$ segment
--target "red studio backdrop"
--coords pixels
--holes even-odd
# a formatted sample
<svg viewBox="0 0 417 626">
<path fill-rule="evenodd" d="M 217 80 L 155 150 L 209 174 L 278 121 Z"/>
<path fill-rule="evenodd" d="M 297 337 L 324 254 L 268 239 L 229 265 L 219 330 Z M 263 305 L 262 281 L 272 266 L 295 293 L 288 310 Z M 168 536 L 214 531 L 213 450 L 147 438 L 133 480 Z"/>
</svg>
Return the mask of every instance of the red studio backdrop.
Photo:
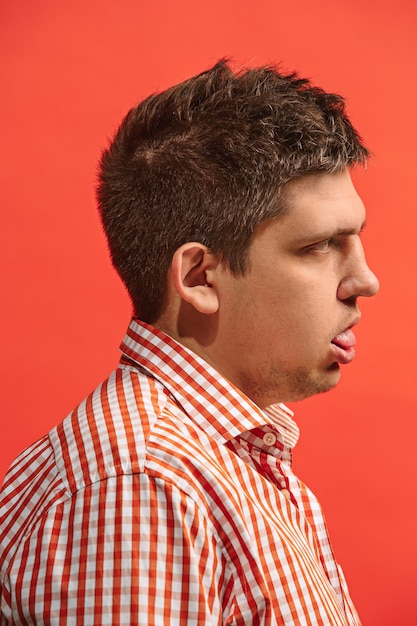
<svg viewBox="0 0 417 626">
<path fill-rule="evenodd" d="M 367 206 L 368 222 L 364 237 L 369 263 L 380 278 L 381 290 L 377 298 L 362 303 L 363 319 L 357 331 L 358 346 L 356 362 L 344 368 L 340 385 L 330 393 L 293 405 L 301 430 L 301 440 L 295 451 L 295 469 L 322 500 L 337 556 L 343 567 L 364 626 L 413 626 L 417 624 L 416 455 L 417 436 L 416 364 L 417 338 L 416 231 L 415 182 L 417 130 L 416 43 L 417 4 L 409 0 L 328 0 L 288 2 L 277 0 L 214 0 L 206 4 L 188 0 L 91 0 L 84 2 L 57 0 L 18 0 L 0 5 L 1 103 L 0 176 L 1 180 L 2 360 L 2 415 L 0 425 L 0 479 L 15 456 L 64 417 L 118 362 L 118 347 L 130 315 L 129 301 L 110 263 L 95 206 L 94 192 L 97 158 L 126 111 L 139 100 L 211 66 L 219 57 L 232 57 L 236 67 L 275 63 L 313 78 L 316 84 L 345 95 L 350 116 L 375 155 L 367 169 L 354 172 L 356 186 Z"/>
</svg>

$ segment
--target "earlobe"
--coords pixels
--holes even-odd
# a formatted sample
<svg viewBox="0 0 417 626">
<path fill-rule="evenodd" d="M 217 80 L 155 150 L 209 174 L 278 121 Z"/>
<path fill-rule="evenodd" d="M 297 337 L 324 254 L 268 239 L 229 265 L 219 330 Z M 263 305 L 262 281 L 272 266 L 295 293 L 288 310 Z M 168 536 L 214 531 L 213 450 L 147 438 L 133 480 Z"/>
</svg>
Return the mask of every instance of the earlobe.
<svg viewBox="0 0 417 626">
<path fill-rule="evenodd" d="M 196 242 L 188 242 L 176 250 L 173 256 L 171 267 L 171 274 L 175 289 L 180 298 L 190 304 L 199 312 L 205 314 L 211 314 L 216 313 L 219 307 L 219 301 L 217 291 L 214 282 L 209 280 L 208 274 L 213 275 L 212 269 L 218 263 L 207 247 L 200 243 Z"/>
</svg>

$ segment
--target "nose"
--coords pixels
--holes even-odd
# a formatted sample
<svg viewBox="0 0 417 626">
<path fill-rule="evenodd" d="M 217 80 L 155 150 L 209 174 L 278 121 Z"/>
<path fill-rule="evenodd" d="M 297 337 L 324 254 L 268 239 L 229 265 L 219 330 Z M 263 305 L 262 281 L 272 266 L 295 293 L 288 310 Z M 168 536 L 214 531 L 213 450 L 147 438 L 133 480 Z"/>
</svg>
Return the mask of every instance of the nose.
<svg viewBox="0 0 417 626">
<path fill-rule="evenodd" d="M 337 295 L 339 300 L 347 300 L 354 297 L 372 297 L 379 291 L 379 283 L 378 279 L 367 264 L 361 241 L 359 244 L 354 254 L 346 268 L 345 274 L 339 284 Z"/>
</svg>

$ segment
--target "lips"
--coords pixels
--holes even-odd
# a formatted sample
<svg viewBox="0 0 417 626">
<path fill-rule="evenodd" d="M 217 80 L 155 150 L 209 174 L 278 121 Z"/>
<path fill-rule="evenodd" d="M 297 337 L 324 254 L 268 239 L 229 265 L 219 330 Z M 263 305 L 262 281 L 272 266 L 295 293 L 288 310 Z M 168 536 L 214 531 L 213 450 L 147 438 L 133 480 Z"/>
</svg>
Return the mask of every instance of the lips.
<svg viewBox="0 0 417 626">
<path fill-rule="evenodd" d="M 342 364 L 346 364 L 351 362 L 354 358 L 355 354 L 356 337 L 351 328 L 347 328 L 337 335 L 331 342 L 335 349 L 337 357 L 337 361 Z"/>
</svg>

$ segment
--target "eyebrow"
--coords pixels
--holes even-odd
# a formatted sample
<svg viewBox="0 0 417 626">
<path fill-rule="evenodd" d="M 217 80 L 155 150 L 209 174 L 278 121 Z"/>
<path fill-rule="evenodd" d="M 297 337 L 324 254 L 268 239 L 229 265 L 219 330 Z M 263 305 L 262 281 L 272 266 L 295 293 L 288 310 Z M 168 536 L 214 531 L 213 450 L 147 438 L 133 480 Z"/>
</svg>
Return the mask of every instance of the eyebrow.
<svg viewBox="0 0 417 626">
<path fill-rule="evenodd" d="M 366 222 L 364 221 L 361 226 L 359 230 L 352 228 L 339 228 L 332 231 L 324 231 L 316 233 L 312 233 L 308 236 L 304 237 L 296 242 L 297 244 L 301 244 L 310 242 L 314 241 L 318 242 L 334 238 L 340 236 L 348 236 L 360 234 L 366 226 Z"/>
</svg>

